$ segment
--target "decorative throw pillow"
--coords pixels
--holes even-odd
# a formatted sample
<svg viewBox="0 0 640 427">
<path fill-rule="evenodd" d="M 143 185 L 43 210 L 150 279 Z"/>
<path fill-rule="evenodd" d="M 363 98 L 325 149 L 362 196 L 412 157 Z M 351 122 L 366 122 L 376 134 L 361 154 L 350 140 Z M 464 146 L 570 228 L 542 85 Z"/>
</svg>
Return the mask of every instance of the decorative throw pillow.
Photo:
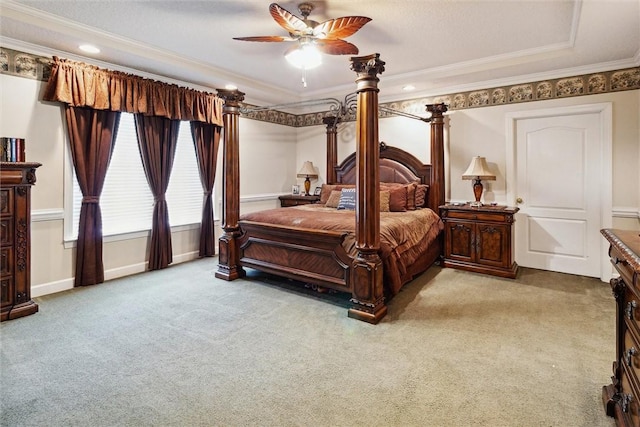
<svg viewBox="0 0 640 427">
<path fill-rule="evenodd" d="M 390 195 L 389 200 L 389 210 L 392 212 L 402 212 L 406 211 L 407 191 L 406 186 L 398 186 L 390 189 L 389 192 Z"/>
<path fill-rule="evenodd" d="M 322 184 L 321 191 L 320 199 L 319 203 L 324 204 L 326 204 L 332 192 L 332 191 L 336 190 L 336 185 L 324 184 Z"/>
<path fill-rule="evenodd" d="M 390 192 L 388 191 L 381 191 L 380 194 L 380 212 L 388 212 L 390 211 L 389 204 Z"/>
<path fill-rule="evenodd" d="M 417 185 L 416 183 L 411 183 L 406 186 L 407 188 L 407 210 L 414 210 L 416 209 L 415 198 L 415 193 Z"/>
<path fill-rule="evenodd" d="M 417 209 L 424 207 L 429 186 L 427 185 L 421 184 L 417 186 L 415 194 L 415 204 Z"/>
<path fill-rule="evenodd" d="M 344 188 L 355 188 L 355 184 L 323 184 L 321 191 L 320 199 L 319 203 L 325 204 L 330 196 L 332 191 L 339 191 Z"/>
<path fill-rule="evenodd" d="M 325 204 L 325 207 L 336 208 L 338 207 L 340 201 L 341 195 L 341 191 L 333 190 L 327 200 Z"/>
<path fill-rule="evenodd" d="M 356 200 L 356 188 L 345 188 L 341 190 L 341 194 L 340 201 L 337 208 L 339 210 L 355 210 Z"/>
</svg>

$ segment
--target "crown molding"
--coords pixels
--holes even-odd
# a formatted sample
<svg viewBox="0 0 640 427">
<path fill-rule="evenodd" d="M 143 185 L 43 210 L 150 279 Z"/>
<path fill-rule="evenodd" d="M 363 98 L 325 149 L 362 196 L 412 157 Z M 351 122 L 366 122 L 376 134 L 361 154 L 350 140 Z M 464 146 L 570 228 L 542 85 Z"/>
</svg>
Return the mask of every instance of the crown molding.
<svg viewBox="0 0 640 427">
<path fill-rule="evenodd" d="M 191 86 L 196 85 L 211 91 L 223 86 L 229 82 L 233 82 L 236 86 L 250 88 L 254 99 L 268 99 L 271 94 L 278 93 L 291 98 L 296 98 L 300 95 L 292 91 L 286 91 L 279 87 L 244 77 L 226 70 L 202 62 L 189 57 L 182 56 L 168 50 L 142 43 L 63 18 L 8 0 L 3 0 L 0 9 L 0 15 L 26 24 L 35 26 L 78 38 L 82 40 L 91 40 L 102 47 L 123 51 L 133 55 L 173 66 L 177 69 L 188 69 L 195 75 L 207 76 L 208 80 L 186 82 L 167 75 L 155 75 L 164 81 L 168 79 Z M 66 57 L 78 56 L 91 63 L 103 62 L 91 57 L 84 57 L 63 51 L 55 51 L 57 56 Z M 129 69 L 139 75 L 142 73 L 153 74 L 146 71 L 137 69 Z M 108 67 L 114 70 L 114 64 L 109 63 Z"/>
</svg>

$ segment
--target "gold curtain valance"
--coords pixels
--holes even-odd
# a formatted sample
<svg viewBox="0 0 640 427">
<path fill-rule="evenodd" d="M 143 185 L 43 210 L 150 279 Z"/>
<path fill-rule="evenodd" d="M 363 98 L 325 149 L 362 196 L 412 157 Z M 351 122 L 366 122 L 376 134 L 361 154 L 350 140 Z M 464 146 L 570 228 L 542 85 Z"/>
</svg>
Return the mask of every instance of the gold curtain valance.
<svg viewBox="0 0 640 427">
<path fill-rule="evenodd" d="M 139 113 L 148 116 L 156 116 L 179 120 L 204 122 L 223 127 L 222 112 L 224 100 L 214 94 L 181 87 L 117 71 L 103 69 L 84 63 L 53 57 L 52 69 L 44 95 L 44 100 L 61 102 L 77 107 L 89 107 L 95 109 Z"/>
</svg>

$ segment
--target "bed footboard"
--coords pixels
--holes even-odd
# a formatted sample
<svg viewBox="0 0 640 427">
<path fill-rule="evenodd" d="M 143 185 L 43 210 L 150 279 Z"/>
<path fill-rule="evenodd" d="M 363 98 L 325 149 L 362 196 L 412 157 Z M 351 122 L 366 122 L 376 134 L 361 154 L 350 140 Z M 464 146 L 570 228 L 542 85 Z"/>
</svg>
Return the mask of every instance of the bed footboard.
<svg viewBox="0 0 640 427">
<path fill-rule="evenodd" d="M 242 234 L 239 241 L 240 249 L 240 265 L 293 279 L 326 287 L 345 292 L 351 292 L 350 273 L 352 261 L 343 246 L 348 233 L 340 232 L 287 227 L 251 221 L 239 221 Z"/>
</svg>

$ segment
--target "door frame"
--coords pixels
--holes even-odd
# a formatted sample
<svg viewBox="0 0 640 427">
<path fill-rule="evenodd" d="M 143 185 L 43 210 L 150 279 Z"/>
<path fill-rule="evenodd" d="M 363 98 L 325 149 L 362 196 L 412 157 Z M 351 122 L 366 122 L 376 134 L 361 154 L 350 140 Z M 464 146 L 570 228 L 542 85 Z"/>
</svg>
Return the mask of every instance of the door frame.
<svg viewBox="0 0 640 427">
<path fill-rule="evenodd" d="M 601 184 L 599 188 L 601 194 L 600 219 L 599 229 L 612 227 L 612 104 L 612 102 L 599 103 L 521 111 L 505 114 L 506 130 L 506 180 L 507 184 L 506 193 L 507 203 L 515 206 L 517 182 L 517 149 L 517 124 L 519 120 L 595 113 L 599 115 L 601 132 L 600 139 L 601 143 L 600 147 L 601 167 L 599 173 Z M 605 282 L 609 281 L 612 276 L 612 270 L 608 254 L 609 243 L 602 237 L 600 249 L 600 279 Z"/>
</svg>

